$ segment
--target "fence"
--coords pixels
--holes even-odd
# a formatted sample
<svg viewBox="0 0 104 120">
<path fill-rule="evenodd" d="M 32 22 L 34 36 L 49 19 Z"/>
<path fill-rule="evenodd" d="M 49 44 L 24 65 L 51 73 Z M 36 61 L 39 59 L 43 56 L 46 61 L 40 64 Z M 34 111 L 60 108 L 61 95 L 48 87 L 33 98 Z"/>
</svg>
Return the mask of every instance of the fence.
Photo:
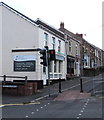
<svg viewBox="0 0 104 120">
<path fill-rule="evenodd" d="M 7 78 L 15 78 L 24 79 L 26 84 L 27 82 L 27 76 L 23 77 L 17 76 L 12 76 L 2 75 L 4 76 L 0 76 L 2 78 L 1 82 L 2 80 L 4 85 L 7 81 Z"/>
<path fill-rule="evenodd" d="M 102 94 L 104 91 L 104 75 L 101 76 L 97 77 L 99 78 L 93 78 L 93 94 Z"/>
</svg>

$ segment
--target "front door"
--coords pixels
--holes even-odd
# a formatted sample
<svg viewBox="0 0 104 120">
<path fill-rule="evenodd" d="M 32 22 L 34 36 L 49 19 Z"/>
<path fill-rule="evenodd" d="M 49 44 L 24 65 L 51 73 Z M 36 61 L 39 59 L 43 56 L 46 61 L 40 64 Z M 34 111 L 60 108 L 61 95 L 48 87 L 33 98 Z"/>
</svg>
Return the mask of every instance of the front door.
<svg viewBox="0 0 104 120">
<path fill-rule="evenodd" d="M 80 74 L 80 63 L 78 62 L 76 62 L 76 75 L 79 76 Z"/>
</svg>

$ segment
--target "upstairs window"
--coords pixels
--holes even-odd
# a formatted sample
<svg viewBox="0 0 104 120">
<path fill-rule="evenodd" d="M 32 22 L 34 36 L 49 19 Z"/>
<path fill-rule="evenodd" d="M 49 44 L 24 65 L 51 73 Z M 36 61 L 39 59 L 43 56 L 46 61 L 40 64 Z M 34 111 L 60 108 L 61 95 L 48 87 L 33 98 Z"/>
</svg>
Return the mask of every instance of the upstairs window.
<svg viewBox="0 0 104 120">
<path fill-rule="evenodd" d="M 78 44 L 76 44 L 76 55 L 78 55 Z"/>
<path fill-rule="evenodd" d="M 62 41 L 58 40 L 58 52 L 61 52 L 61 42 Z"/>
<path fill-rule="evenodd" d="M 55 49 L 55 37 L 52 37 L 52 49 Z"/>
<path fill-rule="evenodd" d="M 44 46 L 48 46 L 48 34 L 46 33 L 44 33 Z"/>
<path fill-rule="evenodd" d="M 69 41 L 69 52 L 72 52 L 72 41 Z"/>
</svg>

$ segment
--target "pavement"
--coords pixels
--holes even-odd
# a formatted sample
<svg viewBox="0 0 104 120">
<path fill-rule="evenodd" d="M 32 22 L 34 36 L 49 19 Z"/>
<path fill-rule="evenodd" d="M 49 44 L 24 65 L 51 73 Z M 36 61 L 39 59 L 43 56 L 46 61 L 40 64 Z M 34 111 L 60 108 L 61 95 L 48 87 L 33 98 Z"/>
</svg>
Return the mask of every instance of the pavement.
<svg viewBox="0 0 104 120">
<path fill-rule="evenodd" d="M 78 90 L 68 90 L 58 95 L 54 100 L 55 101 L 64 101 L 71 100 L 82 99 L 86 99 L 90 97 L 91 95 L 91 93 L 85 93 L 87 92 L 83 93 L 82 93 Z"/>
</svg>

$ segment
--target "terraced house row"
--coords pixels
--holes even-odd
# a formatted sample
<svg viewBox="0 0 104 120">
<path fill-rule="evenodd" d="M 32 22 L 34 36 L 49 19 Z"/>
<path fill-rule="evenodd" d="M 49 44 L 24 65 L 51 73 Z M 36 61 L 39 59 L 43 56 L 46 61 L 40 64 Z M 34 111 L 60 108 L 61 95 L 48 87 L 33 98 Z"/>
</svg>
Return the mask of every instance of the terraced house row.
<svg viewBox="0 0 104 120">
<path fill-rule="evenodd" d="M 44 66 L 40 64 L 41 60 L 39 51 L 36 51 L 37 48 L 43 49 L 46 45 L 47 46 L 51 49 L 55 49 L 56 59 L 55 61 L 50 61 L 51 65 L 50 70 L 50 78 L 51 80 L 60 78 L 65 79 L 72 77 L 84 75 L 86 75 L 89 71 L 97 69 L 101 69 L 104 65 L 104 51 L 97 47 L 89 43 L 84 39 L 82 34 L 75 34 L 64 28 L 64 23 L 62 22 L 60 23 L 60 27 L 61 28 L 57 29 L 38 18 L 35 21 L 31 19 L 19 12 L 2 2 L 0 4 L 0 76 L 4 75 L 17 76 L 27 76 L 29 81 L 30 80 L 43 80 L 44 86 L 46 83 L 46 79 L 48 79 L 48 74 L 47 67 Z"/>
</svg>

